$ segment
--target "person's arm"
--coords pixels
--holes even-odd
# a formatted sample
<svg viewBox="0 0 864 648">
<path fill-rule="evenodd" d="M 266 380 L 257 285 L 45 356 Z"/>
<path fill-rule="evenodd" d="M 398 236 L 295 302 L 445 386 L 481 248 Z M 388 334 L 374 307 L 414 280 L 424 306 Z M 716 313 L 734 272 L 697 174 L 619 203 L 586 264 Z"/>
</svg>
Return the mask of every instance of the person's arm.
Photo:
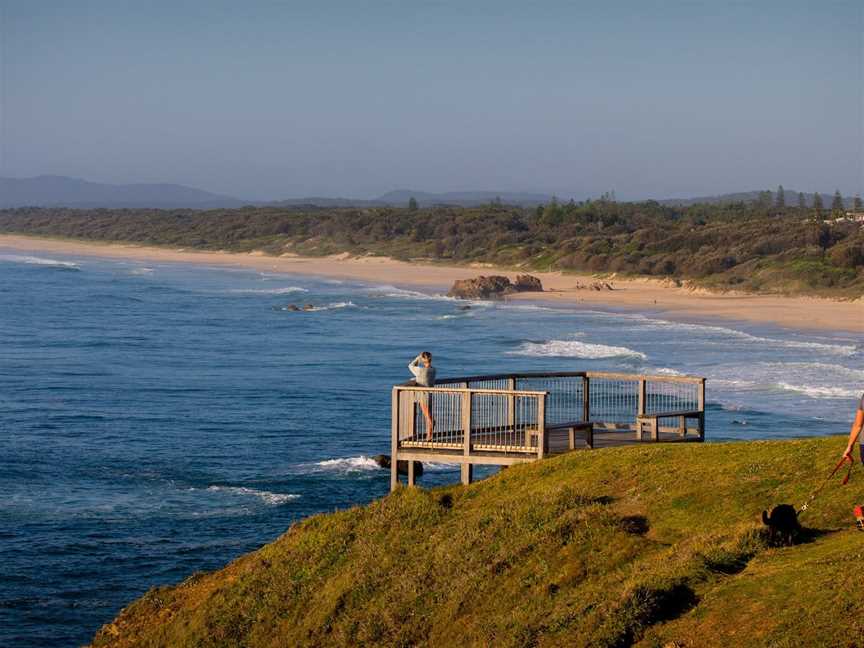
<svg viewBox="0 0 864 648">
<path fill-rule="evenodd" d="M 420 367 L 419 367 L 421 359 L 422 354 L 418 354 L 418 356 L 413 359 L 408 365 L 409 370 L 415 378 L 419 376 L 420 371 Z"/>
<path fill-rule="evenodd" d="M 858 440 L 864 426 L 864 397 L 863 395 L 856 413 L 855 419 L 850 430 L 849 438 L 847 446 L 843 456 L 854 459 L 852 453 L 855 444 Z"/>
</svg>

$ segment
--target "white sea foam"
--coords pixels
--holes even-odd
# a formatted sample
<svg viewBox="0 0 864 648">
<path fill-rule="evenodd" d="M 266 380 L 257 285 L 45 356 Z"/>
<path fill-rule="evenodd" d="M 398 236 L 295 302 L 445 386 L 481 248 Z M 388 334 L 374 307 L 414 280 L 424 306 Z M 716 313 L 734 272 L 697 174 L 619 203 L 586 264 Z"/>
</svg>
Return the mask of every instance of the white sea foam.
<svg viewBox="0 0 864 648">
<path fill-rule="evenodd" d="M 391 285 L 384 285 L 380 286 L 367 287 L 366 291 L 380 296 L 386 297 L 415 300 L 457 301 L 457 299 L 440 294 L 427 293 L 405 289 L 401 289 Z"/>
<path fill-rule="evenodd" d="M 672 368 L 660 367 L 661 368 L 656 368 L 649 370 L 654 372 L 653 373 L 662 375 L 679 376 L 684 375 L 683 373 L 677 370 Z"/>
<path fill-rule="evenodd" d="M 130 274 L 138 276 L 145 276 L 153 274 L 154 270 L 153 268 L 145 267 L 131 269 Z"/>
<path fill-rule="evenodd" d="M 646 359 L 646 354 L 626 347 L 595 344 L 573 340 L 552 340 L 543 343 L 529 342 L 523 343 L 520 348 L 508 353 L 515 355 L 542 357 L 571 357 L 587 359 L 597 359 L 621 357 L 632 357 Z"/>
<path fill-rule="evenodd" d="M 281 505 L 301 497 L 297 494 L 286 494 L 254 489 L 246 487 L 226 486 L 212 485 L 207 488 L 207 491 L 214 492 L 222 492 L 235 495 L 256 497 L 268 505 Z"/>
<path fill-rule="evenodd" d="M 841 365 L 818 362 L 776 362 L 772 363 L 755 363 L 744 368 L 731 370 L 723 365 L 708 372 L 708 387 L 733 392 L 791 392 L 801 394 L 814 399 L 841 399 L 858 397 L 864 387 L 864 370 Z"/>
<path fill-rule="evenodd" d="M 0 261 L 15 263 L 22 263 L 30 265 L 34 265 L 54 267 L 70 269 L 80 269 L 77 263 L 46 258 L 24 255 L 4 254 L 0 254 Z"/>
<path fill-rule="evenodd" d="M 634 315 L 628 318 L 638 322 L 632 329 L 639 331 L 652 330 L 661 331 L 676 330 L 685 331 L 692 334 L 705 334 L 719 341 L 727 341 L 731 339 L 745 343 L 751 343 L 774 348 L 805 349 L 827 353 L 834 355 L 849 356 L 853 355 L 859 350 L 855 344 L 838 344 L 805 340 L 785 339 L 758 336 L 742 331 L 722 326 L 689 323 L 650 318 L 639 315 Z"/>
<path fill-rule="evenodd" d="M 302 292 L 308 292 L 308 290 L 304 288 L 295 286 L 289 286 L 289 287 L 258 289 L 248 288 L 250 289 L 230 289 L 225 292 L 236 294 L 251 294 L 274 295 L 288 294 Z"/>
<path fill-rule="evenodd" d="M 805 385 L 796 385 L 780 381 L 776 385 L 781 389 L 800 393 L 815 399 L 838 399 L 855 398 L 860 396 L 861 390 L 841 387 Z"/>
<path fill-rule="evenodd" d="M 341 301 L 339 302 L 334 302 L 324 305 L 319 306 L 315 306 L 310 310 L 315 311 L 319 311 L 336 310 L 346 308 L 353 308 L 357 306 L 351 301 Z"/>
<path fill-rule="evenodd" d="M 448 462 L 423 462 L 424 470 L 429 471 L 447 471 L 457 469 L 459 468 L 460 464 L 456 463 Z"/>
<path fill-rule="evenodd" d="M 332 310 L 337 310 L 345 308 L 349 308 L 358 307 L 352 301 L 342 301 L 340 302 L 334 302 L 323 305 L 314 305 L 308 309 L 301 306 L 297 307 L 303 312 L 316 312 Z M 295 309 L 290 306 L 284 306 L 279 308 L 279 310 L 286 311 L 294 311 Z"/>
<path fill-rule="evenodd" d="M 441 315 L 434 319 L 441 320 L 462 319 L 474 316 L 472 311 L 463 311 L 463 312 Z"/>
<path fill-rule="evenodd" d="M 341 474 L 372 471 L 381 469 L 374 459 L 364 455 L 354 457 L 338 458 L 325 460 L 310 464 L 303 464 L 301 468 L 303 472 L 322 473 L 332 473 Z"/>
</svg>

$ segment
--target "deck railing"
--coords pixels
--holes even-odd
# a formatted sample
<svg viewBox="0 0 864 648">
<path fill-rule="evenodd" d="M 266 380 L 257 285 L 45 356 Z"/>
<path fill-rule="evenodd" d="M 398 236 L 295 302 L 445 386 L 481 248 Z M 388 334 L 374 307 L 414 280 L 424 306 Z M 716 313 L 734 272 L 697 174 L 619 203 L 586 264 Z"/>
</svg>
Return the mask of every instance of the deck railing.
<svg viewBox="0 0 864 648">
<path fill-rule="evenodd" d="M 549 452 L 548 437 L 551 430 L 583 428 L 610 431 L 632 431 L 640 441 L 647 433 L 650 440 L 659 441 L 670 432 L 684 439 L 692 431 L 700 441 L 704 436 L 705 379 L 699 377 L 631 374 L 600 372 L 557 372 L 508 374 L 442 379 L 432 388 L 420 387 L 411 382 L 393 388 L 393 453 L 429 451 L 464 455 L 535 455 L 541 458 Z"/>
</svg>

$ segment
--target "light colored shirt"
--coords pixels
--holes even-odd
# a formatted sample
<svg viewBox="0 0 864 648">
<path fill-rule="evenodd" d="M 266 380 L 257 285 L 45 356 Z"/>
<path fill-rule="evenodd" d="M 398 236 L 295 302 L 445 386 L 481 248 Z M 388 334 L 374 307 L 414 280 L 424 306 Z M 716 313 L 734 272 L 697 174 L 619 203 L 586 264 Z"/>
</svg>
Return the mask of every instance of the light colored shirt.
<svg viewBox="0 0 864 648">
<path fill-rule="evenodd" d="M 432 366 L 426 367 L 421 365 L 421 355 L 419 355 L 409 363 L 408 368 L 415 377 L 415 381 L 418 386 L 429 387 L 433 387 L 435 384 L 436 369 Z"/>
</svg>

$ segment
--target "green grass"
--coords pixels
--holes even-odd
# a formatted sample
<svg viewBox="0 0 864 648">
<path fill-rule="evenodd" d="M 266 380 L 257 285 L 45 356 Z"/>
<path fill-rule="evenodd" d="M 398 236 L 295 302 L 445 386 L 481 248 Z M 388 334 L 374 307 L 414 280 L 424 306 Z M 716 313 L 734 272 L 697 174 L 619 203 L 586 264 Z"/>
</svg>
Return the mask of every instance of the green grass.
<svg viewBox="0 0 864 648">
<path fill-rule="evenodd" d="M 844 443 L 837 437 L 791 441 L 643 446 L 572 453 L 542 462 L 515 467 L 469 487 L 402 489 L 367 506 L 312 517 L 293 526 L 281 538 L 211 574 L 199 574 L 176 586 L 153 589 L 98 632 L 94 646 L 613 646 L 844 645 L 862 633 L 860 607 L 864 594 L 860 563 L 864 549 L 864 536 L 852 528 L 851 508 L 864 490 L 864 474 L 853 475 L 852 486 L 829 486 L 801 521 L 820 532 L 809 542 L 789 548 L 768 548 L 758 517 L 762 509 L 783 502 L 799 504 L 832 467 Z"/>
</svg>

